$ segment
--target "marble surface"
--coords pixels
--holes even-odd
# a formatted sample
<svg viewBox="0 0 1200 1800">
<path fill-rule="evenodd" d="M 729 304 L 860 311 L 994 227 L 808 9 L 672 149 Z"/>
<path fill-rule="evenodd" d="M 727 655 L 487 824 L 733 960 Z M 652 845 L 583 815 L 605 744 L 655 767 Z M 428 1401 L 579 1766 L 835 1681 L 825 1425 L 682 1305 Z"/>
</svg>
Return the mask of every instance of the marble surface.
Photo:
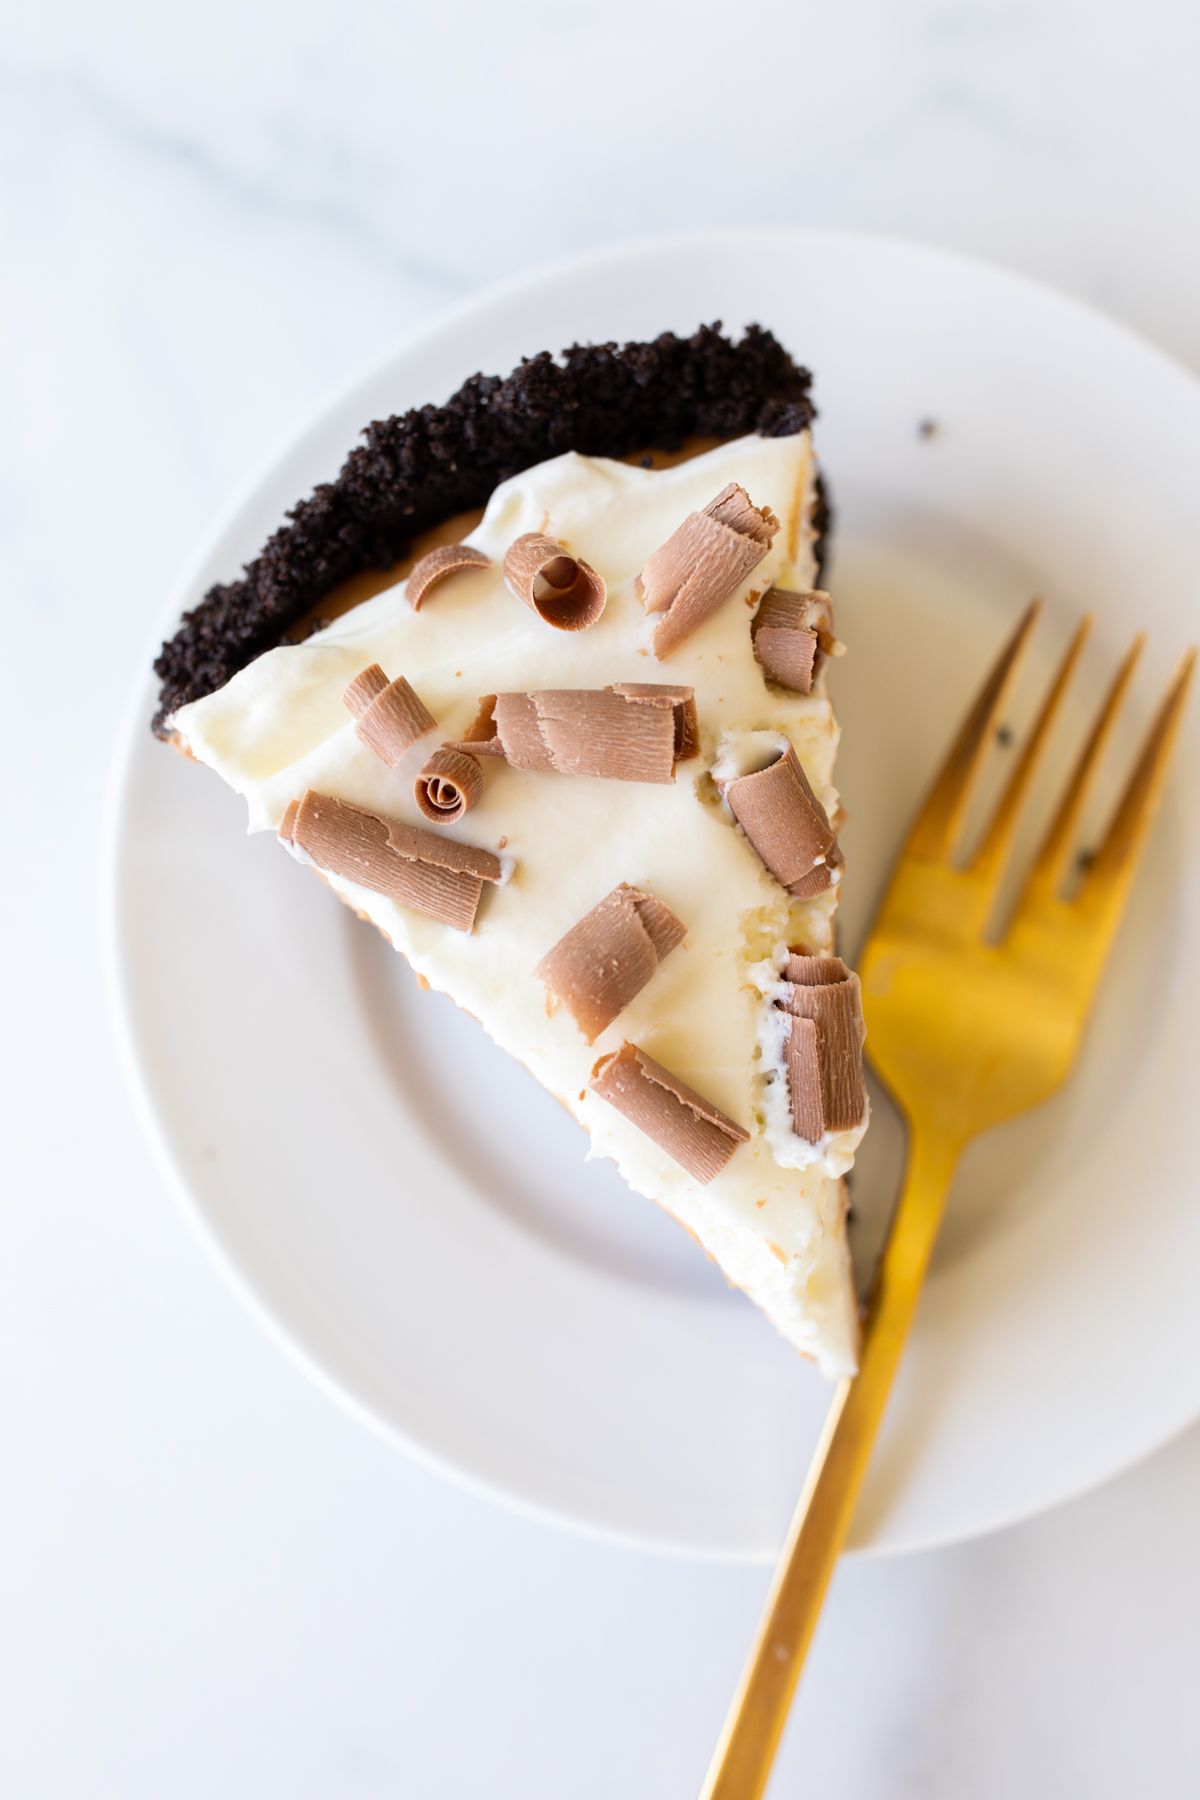
<svg viewBox="0 0 1200 1800">
<path fill-rule="evenodd" d="M 368 0 L 46 3 L 6 12 L 0 63 L 3 443 L 0 447 L 8 842 L 36 845 L 38 881 L 0 884 L 6 960 L 0 1058 L 0 1334 L 5 1455 L 0 1491 L 0 1791 L 23 1800 L 394 1796 L 681 1800 L 694 1792 L 758 1609 L 762 1572 L 647 1558 L 515 1520 L 439 1481 L 366 1435 L 281 1359 L 219 1282 L 165 1196 L 121 1090 L 105 1016 L 94 895 L 110 745 L 168 581 L 215 509 L 318 398 L 423 311 L 538 259 L 633 233 L 746 219 L 886 229 L 986 253 L 1104 305 L 1200 370 L 1200 238 L 1193 225 L 1200 131 L 1194 95 L 1200 16 L 1181 0 L 853 0 L 841 7 L 749 0 L 741 6 L 448 0 L 435 8 Z M 839 1574 L 773 1790 L 838 1800 L 1195 1793 L 1200 1718 L 1190 1699 L 1199 1648 L 1198 1431 L 1094 1497 L 994 1539 L 900 1562 L 856 1562 Z"/>
</svg>

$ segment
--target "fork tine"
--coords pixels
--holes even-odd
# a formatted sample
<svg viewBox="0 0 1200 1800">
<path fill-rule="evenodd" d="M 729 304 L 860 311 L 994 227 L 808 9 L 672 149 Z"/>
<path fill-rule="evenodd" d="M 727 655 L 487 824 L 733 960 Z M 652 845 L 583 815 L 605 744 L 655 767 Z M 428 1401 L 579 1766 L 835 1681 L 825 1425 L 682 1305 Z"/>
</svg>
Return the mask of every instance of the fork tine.
<svg viewBox="0 0 1200 1800">
<path fill-rule="evenodd" d="M 1093 625 L 1093 618 L 1090 614 L 1083 617 L 1069 645 L 1044 700 L 1040 713 L 996 809 L 985 836 L 970 863 L 970 872 L 992 887 L 1000 879 L 1021 809 L 1036 771 L 1066 690 Z"/>
<path fill-rule="evenodd" d="M 1074 768 L 1059 806 L 1032 864 L 1021 902 L 1042 902 L 1053 898 L 1061 883 L 1066 863 L 1073 846 L 1080 817 L 1100 760 L 1145 644 L 1145 635 L 1139 633 L 1133 641 L 1115 675 Z"/>
<path fill-rule="evenodd" d="M 1078 898 L 1084 904 L 1109 897 L 1114 889 L 1121 893 L 1135 871 L 1157 809 L 1195 669 L 1197 652 L 1193 647 L 1183 657 L 1144 742 L 1101 845 L 1080 887 Z"/>
<path fill-rule="evenodd" d="M 992 726 L 1008 692 L 1017 664 L 1041 609 L 1040 599 L 1032 600 L 983 685 L 925 799 L 908 837 L 904 854 L 935 861 L 947 855 L 954 844 L 988 743 Z"/>
</svg>

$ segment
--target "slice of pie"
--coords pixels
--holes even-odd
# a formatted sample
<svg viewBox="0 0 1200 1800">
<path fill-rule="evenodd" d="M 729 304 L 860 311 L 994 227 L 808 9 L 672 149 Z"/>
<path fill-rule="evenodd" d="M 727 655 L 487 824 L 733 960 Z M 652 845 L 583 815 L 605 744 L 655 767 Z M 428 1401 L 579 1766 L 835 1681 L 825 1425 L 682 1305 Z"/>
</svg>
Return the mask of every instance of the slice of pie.
<svg viewBox="0 0 1200 1800">
<path fill-rule="evenodd" d="M 447 993 L 567 1107 L 635 1189 L 665 1206 L 796 1347 L 833 1376 L 854 1368 L 859 1325 L 846 1238 L 845 1174 L 866 1124 L 858 982 L 834 954 L 834 916 L 842 870 L 833 766 L 838 734 L 823 675 L 836 644 L 829 598 L 816 588 L 825 519 L 810 441 L 809 378 L 767 333 L 752 327 L 736 344 L 717 331 L 536 357 L 504 380 L 474 376 L 449 403 L 372 425 L 336 480 L 301 502 L 238 582 L 214 589 L 185 619 L 155 666 L 164 683 L 156 729 L 246 797 L 251 830 L 268 830 L 405 955 L 422 982 Z"/>
</svg>

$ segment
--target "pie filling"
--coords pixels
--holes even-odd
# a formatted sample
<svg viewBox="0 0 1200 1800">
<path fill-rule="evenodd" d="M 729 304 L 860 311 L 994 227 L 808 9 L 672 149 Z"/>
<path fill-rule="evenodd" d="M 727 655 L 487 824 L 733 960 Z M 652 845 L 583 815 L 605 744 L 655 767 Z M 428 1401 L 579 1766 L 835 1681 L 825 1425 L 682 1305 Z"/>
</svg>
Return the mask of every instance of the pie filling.
<svg viewBox="0 0 1200 1800">
<path fill-rule="evenodd" d="M 305 641 L 278 645 L 166 719 L 182 746 L 247 799 L 250 830 L 278 832 L 294 855 L 316 864 L 339 897 L 377 924 L 425 982 L 449 995 L 572 1112 L 633 1188 L 667 1207 L 795 1346 L 835 1376 L 854 1368 L 859 1330 L 846 1237 L 844 1175 L 866 1123 L 858 1057 L 857 984 L 833 957 L 833 921 L 841 869 L 833 769 L 838 733 L 821 669 L 833 636 L 826 602 L 812 606 L 814 465 L 805 430 L 781 437 L 743 436 L 668 468 L 647 468 L 568 451 L 499 484 L 468 541 L 474 551 L 423 574 L 416 608 L 401 580 L 357 604 Z M 774 596 L 757 648 L 752 623 L 766 594 Z M 719 597 L 695 573 L 722 568 Z M 823 635 L 802 634 L 811 612 Z"/>
</svg>

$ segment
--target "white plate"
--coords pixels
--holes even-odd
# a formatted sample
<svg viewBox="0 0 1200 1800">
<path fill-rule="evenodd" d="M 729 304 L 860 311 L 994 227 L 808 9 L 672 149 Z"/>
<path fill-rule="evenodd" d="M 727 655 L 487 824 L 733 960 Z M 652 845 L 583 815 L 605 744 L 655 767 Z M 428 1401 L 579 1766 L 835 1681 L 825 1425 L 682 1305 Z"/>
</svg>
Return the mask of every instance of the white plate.
<svg viewBox="0 0 1200 1800">
<path fill-rule="evenodd" d="M 309 1370 L 382 1431 L 505 1499 L 631 1541 L 729 1556 L 766 1557 L 776 1549 L 822 1415 L 827 1390 L 664 1216 L 626 1190 L 609 1165 L 585 1164 L 578 1128 L 446 1000 L 419 993 L 401 960 L 265 839 L 244 840 L 240 800 L 151 741 L 149 683 L 119 762 L 111 890 L 115 990 L 132 1081 L 167 1168 L 238 1286 Z M 1200 389 L 1160 354 L 1082 306 L 992 268 L 900 243 L 824 234 L 747 233 L 665 242 L 597 256 L 490 294 L 425 327 L 292 440 L 218 529 L 168 609 L 170 619 L 255 550 L 294 498 L 334 470 L 366 420 L 448 394 L 467 373 L 571 342 L 763 320 L 817 373 L 818 444 L 839 508 L 833 585 L 850 657 L 836 669 L 848 827 L 845 941 L 853 952 L 915 798 L 979 672 L 1032 589 L 1048 597 L 1047 657 L 1082 608 L 1098 612 L 1093 682 L 1139 623 L 1152 633 L 1131 732 L 1194 626 L 1200 567 L 1194 491 L 1200 463 Z M 966 1537 L 1033 1513 L 1112 1475 L 1200 1412 L 1200 1212 L 1194 1148 L 1194 1072 L 1200 1057 L 1198 743 L 1192 716 L 1165 811 L 1081 1068 L 1061 1100 L 979 1145 L 965 1167 L 855 1530 L 858 1546 L 894 1551 Z M 897 1131 L 882 1112 L 855 1194 L 877 1209 L 896 1173 Z M 482 1100 L 448 1125 L 440 1096 L 462 1091 L 465 1069 Z"/>
</svg>

